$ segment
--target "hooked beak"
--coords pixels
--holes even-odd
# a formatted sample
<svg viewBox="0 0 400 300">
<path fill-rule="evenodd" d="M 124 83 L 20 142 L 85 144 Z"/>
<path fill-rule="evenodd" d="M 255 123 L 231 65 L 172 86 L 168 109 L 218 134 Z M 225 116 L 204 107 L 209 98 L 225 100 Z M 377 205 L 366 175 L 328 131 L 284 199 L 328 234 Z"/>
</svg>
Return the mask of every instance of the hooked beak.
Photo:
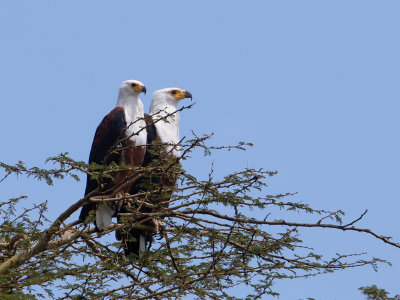
<svg viewBox="0 0 400 300">
<path fill-rule="evenodd" d="M 192 95 L 189 91 L 185 91 L 184 94 L 184 98 L 190 98 L 192 102 Z"/>
<path fill-rule="evenodd" d="M 144 85 L 141 89 L 141 93 L 142 91 L 145 95 L 147 91 L 147 90 L 145 86 Z"/>
</svg>

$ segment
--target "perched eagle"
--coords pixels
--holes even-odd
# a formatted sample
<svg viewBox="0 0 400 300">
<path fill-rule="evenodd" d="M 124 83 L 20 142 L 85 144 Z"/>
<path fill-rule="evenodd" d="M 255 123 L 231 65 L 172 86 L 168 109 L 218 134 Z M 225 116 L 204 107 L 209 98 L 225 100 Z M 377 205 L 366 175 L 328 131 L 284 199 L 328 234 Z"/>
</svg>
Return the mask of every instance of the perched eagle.
<svg viewBox="0 0 400 300">
<path fill-rule="evenodd" d="M 146 93 L 146 87 L 140 82 L 136 80 L 127 80 L 122 83 L 119 90 L 117 105 L 108 115 L 106 115 L 97 128 L 92 145 L 89 158 L 89 163 L 95 163 L 101 165 L 108 165 L 114 162 L 118 164 L 124 163 L 126 165 L 141 166 L 143 162 L 146 150 L 147 134 L 145 129 L 144 112 L 143 104 L 139 98 L 140 93 Z M 130 186 L 122 186 L 126 179 L 133 175 L 134 171 L 121 171 L 113 173 L 111 178 L 103 178 L 101 184 L 101 189 L 95 195 L 100 195 L 104 194 L 113 196 L 122 195 L 130 190 Z M 108 205 L 104 204 L 99 206 L 94 203 L 90 203 L 82 207 L 79 219 L 84 221 L 91 211 L 95 210 L 96 216 L 95 226 L 100 230 L 103 230 L 111 224 L 111 219 L 115 211 Z M 98 188 L 98 180 L 92 179 L 88 174 L 85 195 L 86 195 Z"/>
<path fill-rule="evenodd" d="M 177 88 L 168 88 L 155 91 L 153 96 L 149 115 L 145 114 L 147 134 L 147 148 L 142 167 L 165 165 L 163 167 L 179 163 L 180 153 L 179 123 L 180 119 L 177 109 L 178 103 L 185 98 L 192 98 L 191 92 Z M 128 192 L 132 195 L 144 191 L 153 191 L 151 198 L 144 200 L 153 204 L 163 206 L 168 206 L 171 190 L 176 184 L 177 177 L 176 168 L 171 168 L 167 171 L 161 167 L 160 171 L 149 174 L 142 175 L 139 180 L 135 181 Z M 118 240 L 123 240 L 122 244 L 126 255 L 133 253 L 139 256 L 146 248 L 146 244 L 152 239 L 152 234 L 146 231 L 137 229 L 130 229 L 128 232 L 120 230 L 115 233 Z M 163 221 L 152 219 L 153 220 L 144 222 L 144 225 L 152 226 L 154 228 L 153 232 L 158 232 Z M 136 211 L 147 213 L 154 210 L 144 206 L 136 207 Z M 135 211 L 135 208 L 122 207 L 121 212 L 129 213 L 131 211 Z M 121 223 L 121 217 L 118 217 L 118 223 Z M 165 194 L 164 189 L 169 190 Z M 154 194 L 154 190 L 159 191 Z"/>
</svg>

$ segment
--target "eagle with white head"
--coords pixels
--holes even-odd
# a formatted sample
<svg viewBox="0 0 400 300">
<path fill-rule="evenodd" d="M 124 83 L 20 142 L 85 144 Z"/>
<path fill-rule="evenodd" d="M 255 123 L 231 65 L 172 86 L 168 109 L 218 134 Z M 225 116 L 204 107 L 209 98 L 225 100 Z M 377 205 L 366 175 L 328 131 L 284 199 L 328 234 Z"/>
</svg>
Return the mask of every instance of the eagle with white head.
<svg viewBox="0 0 400 300">
<path fill-rule="evenodd" d="M 162 165 L 167 166 L 171 164 L 171 157 L 175 162 L 179 162 L 180 154 L 180 147 L 179 126 L 180 118 L 178 110 L 178 105 L 181 99 L 192 98 L 191 92 L 178 88 L 165 88 L 154 92 L 150 108 L 150 115 L 145 114 L 146 127 L 147 131 L 147 148 L 142 166 L 144 167 L 158 165 Z M 168 207 L 168 202 L 171 195 L 171 188 L 175 187 L 177 179 L 177 172 L 166 172 L 162 171 L 158 173 L 141 176 L 139 180 L 135 181 L 131 187 L 129 193 L 133 195 L 139 192 L 147 191 L 151 191 L 150 199 L 145 200 L 161 207 Z M 152 234 L 147 231 L 136 229 L 130 229 L 128 233 L 121 230 L 117 231 L 116 235 L 117 239 L 123 240 L 123 245 L 126 255 L 133 253 L 138 256 L 146 249 L 146 245 L 152 240 Z M 147 221 L 143 224 L 154 227 L 153 233 L 157 233 L 161 228 L 162 220 L 153 218 L 151 221 Z M 142 205 L 138 210 L 143 213 L 148 213 L 154 210 Z M 159 190 L 159 192 L 154 193 L 154 190 Z M 162 191 L 167 189 L 167 193 Z"/>
<path fill-rule="evenodd" d="M 144 111 L 143 104 L 139 98 L 140 93 L 146 93 L 146 87 L 140 81 L 134 80 L 127 80 L 122 83 L 120 87 L 116 106 L 110 113 L 106 115 L 97 128 L 92 145 L 89 158 L 89 163 L 95 163 L 101 165 L 108 165 L 112 163 L 129 165 L 134 166 L 141 166 L 145 155 L 147 139 L 146 125 L 144 119 Z M 134 171 L 128 170 L 124 170 L 113 173 L 112 178 L 103 178 L 99 181 L 87 176 L 87 183 L 85 191 L 85 196 L 93 192 L 92 196 L 103 195 L 119 196 L 128 192 L 131 186 L 126 184 L 127 180 L 134 175 Z M 94 203 L 90 203 L 82 207 L 79 219 L 84 221 L 91 212 L 96 214 L 95 226 L 100 230 L 106 229 L 111 223 L 112 217 L 115 213 L 114 209 L 107 204 L 97 205 Z M 97 185 L 101 183 L 100 187 Z"/>
</svg>

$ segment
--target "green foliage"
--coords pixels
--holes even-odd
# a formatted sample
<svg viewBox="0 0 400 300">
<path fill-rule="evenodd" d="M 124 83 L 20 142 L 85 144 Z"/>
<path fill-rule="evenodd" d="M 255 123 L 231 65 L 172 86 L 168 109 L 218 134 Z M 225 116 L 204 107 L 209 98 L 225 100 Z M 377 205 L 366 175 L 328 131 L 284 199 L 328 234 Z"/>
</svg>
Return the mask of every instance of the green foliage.
<svg viewBox="0 0 400 300">
<path fill-rule="evenodd" d="M 366 299 L 371 300 L 400 300 L 400 295 L 397 295 L 393 297 L 389 297 L 389 293 L 384 290 L 385 289 L 380 289 L 375 285 L 370 285 L 372 286 L 361 287 L 359 288 L 365 296 L 367 296 Z"/>
<path fill-rule="evenodd" d="M 63 153 L 58 156 L 47 158 L 46 163 L 51 161 L 54 165 L 58 164 L 60 168 L 52 169 L 45 169 L 37 167 L 32 167 L 28 168 L 24 162 L 20 161 L 14 165 L 10 165 L 0 162 L 0 168 L 4 169 L 6 174 L 0 182 L 6 179 L 10 174 L 19 175 L 24 175 L 28 177 L 32 177 L 38 180 L 44 180 L 49 185 L 53 185 L 53 179 L 64 179 L 67 174 L 77 181 L 81 180 L 73 171 L 83 171 L 83 166 L 87 165 L 84 163 L 75 161 L 68 157 L 68 153 Z"/>
<path fill-rule="evenodd" d="M 359 219 L 343 225 L 344 214 L 341 210 L 331 211 L 315 209 L 304 203 L 296 202 L 291 193 L 272 195 L 265 193 L 268 178 L 275 175 L 275 171 L 247 168 L 215 180 L 212 167 L 207 178 L 197 178 L 181 168 L 179 161 L 154 148 L 159 159 L 148 167 L 142 168 L 113 164 L 106 166 L 75 161 L 65 153 L 47 159 L 56 167 L 49 169 L 26 166 L 22 161 L 14 165 L 0 164 L 6 175 L 2 181 L 10 175 L 23 175 L 52 184 L 54 179 L 62 179 L 68 176 L 78 180 L 78 173 L 86 174 L 101 184 L 103 178 L 112 177 L 115 172 L 125 170 L 136 171 L 132 181 L 155 176 L 163 181 L 177 176 L 179 184 L 171 195 L 171 190 L 161 184 L 151 182 L 142 188 L 142 192 L 122 199 L 131 204 L 131 211 L 122 216 L 123 223 L 112 226 L 105 232 L 96 232 L 89 224 L 71 220 L 69 224 L 65 222 L 70 215 L 91 201 L 98 203 L 105 201 L 114 202 L 122 200 L 105 195 L 102 199 L 86 197 L 78 200 L 56 219 L 51 221 L 46 218 L 46 203 L 34 204 L 30 209 L 17 205 L 25 196 L 0 202 L 0 299 L 32 299 L 60 297 L 66 299 L 96 299 L 111 298 L 146 299 L 177 298 L 191 295 L 200 299 L 238 299 L 228 293 L 232 287 L 244 285 L 253 291 L 245 299 L 259 299 L 266 295 L 277 296 L 278 292 L 274 288 L 274 281 L 289 278 L 310 277 L 339 270 L 369 265 L 376 267 L 378 263 L 388 263 L 377 258 L 366 258 L 364 254 L 338 254 L 333 257 L 326 257 L 303 243 L 299 229 L 305 227 L 328 228 L 344 231 L 348 230 L 370 234 L 384 242 L 398 247 L 394 242 L 369 230 L 353 226 Z M 138 257 L 124 257 L 120 243 L 106 236 L 118 229 L 145 228 L 143 222 L 145 218 L 163 220 L 164 229 L 159 239 L 154 239 L 151 248 Z M 248 146 L 244 143 L 228 147 L 207 146 L 210 135 L 196 136 L 182 144 L 182 160 L 188 159 L 195 148 L 200 148 L 207 156 L 218 150 L 241 150 Z M 290 222 L 292 213 L 314 216 L 313 222 Z M 286 214 L 286 218 L 273 218 L 274 207 Z M 149 212 L 138 211 L 140 206 L 149 208 Z M 363 294 L 373 295 L 372 291 L 365 288 Z"/>
</svg>

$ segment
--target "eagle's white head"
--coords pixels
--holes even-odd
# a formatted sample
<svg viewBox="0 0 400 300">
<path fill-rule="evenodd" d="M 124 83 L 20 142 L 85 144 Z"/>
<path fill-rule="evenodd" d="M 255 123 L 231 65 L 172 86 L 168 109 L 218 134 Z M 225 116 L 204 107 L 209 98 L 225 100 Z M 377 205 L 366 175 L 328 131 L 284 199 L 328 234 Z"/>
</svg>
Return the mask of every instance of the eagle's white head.
<svg viewBox="0 0 400 300">
<path fill-rule="evenodd" d="M 127 96 L 138 96 L 141 92 L 146 93 L 146 88 L 143 83 L 137 80 L 125 80 L 120 86 L 120 88 L 119 93 L 124 95 Z"/>
<path fill-rule="evenodd" d="M 144 93 L 146 93 L 146 88 L 143 83 L 137 80 L 127 80 L 122 83 L 120 87 L 119 92 L 117 103 L 117 106 L 123 107 L 129 110 L 135 110 L 136 105 L 143 106 L 139 98 L 139 94 L 143 92 Z"/>
<path fill-rule="evenodd" d="M 180 119 L 179 114 L 177 111 L 177 106 L 180 101 L 185 98 L 192 98 L 191 93 L 182 89 L 172 87 L 174 88 L 167 88 L 155 91 L 153 95 L 150 111 L 150 115 L 152 116 L 157 133 L 162 142 L 167 144 L 166 146 L 167 152 L 176 157 L 180 157 L 179 132 L 179 125 Z"/>
<path fill-rule="evenodd" d="M 172 88 L 167 88 L 155 91 L 153 95 L 152 101 L 150 109 L 150 114 L 156 113 L 158 111 L 166 109 L 171 108 L 176 110 L 178 104 L 182 99 L 187 98 L 191 98 L 192 100 L 192 96 L 189 91 L 174 87 L 170 87 Z"/>
</svg>

